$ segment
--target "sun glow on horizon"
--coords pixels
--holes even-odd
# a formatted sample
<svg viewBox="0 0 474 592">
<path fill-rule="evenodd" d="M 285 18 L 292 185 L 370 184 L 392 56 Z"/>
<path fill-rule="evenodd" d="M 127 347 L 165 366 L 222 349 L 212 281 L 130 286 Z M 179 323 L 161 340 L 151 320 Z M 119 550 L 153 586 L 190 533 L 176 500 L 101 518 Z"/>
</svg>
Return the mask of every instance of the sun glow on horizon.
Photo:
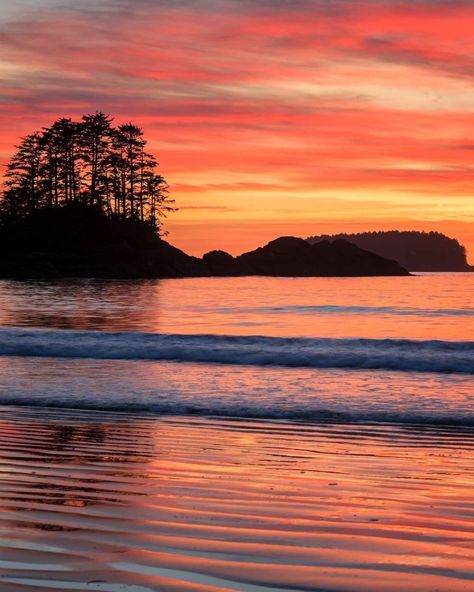
<svg viewBox="0 0 474 592">
<path fill-rule="evenodd" d="M 1 92 L 0 103 L 0 160 L 5 165 L 20 137 L 61 117 L 100 110 L 114 115 L 117 123 L 132 121 L 142 126 L 180 209 L 166 223 L 171 242 L 195 255 L 216 247 L 236 254 L 281 234 L 307 235 L 358 230 L 408 229 L 437 230 L 459 239 L 474 257 L 474 81 L 472 73 L 474 6 L 464 1 L 346 0 L 330 4 L 316 0 L 285 2 L 215 0 L 151 3 L 145 0 L 130 3 L 111 0 L 73 4 L 71 0 L 20 1 L 13 7 L 0 0 Z"/>
</svg>

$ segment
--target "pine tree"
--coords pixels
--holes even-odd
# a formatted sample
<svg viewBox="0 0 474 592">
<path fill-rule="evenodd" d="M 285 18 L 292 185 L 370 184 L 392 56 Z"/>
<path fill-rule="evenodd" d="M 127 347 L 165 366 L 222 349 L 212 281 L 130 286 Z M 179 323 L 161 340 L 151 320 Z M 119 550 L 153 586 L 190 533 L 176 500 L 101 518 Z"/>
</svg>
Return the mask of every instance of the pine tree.
<svg viewBox="0 0 474 592">
<path fill-rule="evenodd" d="M 44 180 L 41 173 L 42 155 L 42 137 L 40 133 L 36 132 L 23 138 L 20 144 L 16 146 L 17 150 L 7 167 L 4 197 L 2 205 L 4 212 L 12 217 L 20 217 L 29 214 L 35 209 L 44 205 L 43 194 Z"/>
<path fill-rule="evenodd" d="M 146 152 L 146 142 L 141 128 L 131 123 L 113 127 L 111 117 L 101 112 L 84 115 L 78 123 L 69 118 L 60 118 L 50 126 L 23 138 L 7 168 L 5 188 L 0 206 L 3 218 L 12 220 L 22 218 L 43 207 L 58 208 L 72 204 L 100 209 L 106 216 L 139 220 L 151 224 L 158 232 L 161 228 L 161 220 L 174 209 L 168 195 L 168 186 L 162 176 L 156 173 L 158 164 L 154 156 Z"/>
<path fill-rule="evenodd" d="M 82 162 L 82 174 L 84 182 L 83 189 L 83 200 L 90 205 L 105 209 L 110 214 L 110 209 L 108 185 L 108 170 L 110 157 L 112 130 L 110 117 L 101 112 L 90 115 L 84 115 L 82 119 L 81 132 L 79 141 L 80 147 L 80 155 Z"/>
</svg>

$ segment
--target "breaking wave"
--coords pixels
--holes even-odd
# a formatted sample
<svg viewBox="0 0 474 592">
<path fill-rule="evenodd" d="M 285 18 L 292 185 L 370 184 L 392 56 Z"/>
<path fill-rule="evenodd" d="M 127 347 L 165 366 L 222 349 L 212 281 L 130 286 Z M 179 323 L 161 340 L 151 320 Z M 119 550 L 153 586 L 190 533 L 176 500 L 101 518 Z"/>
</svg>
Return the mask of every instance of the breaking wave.
<svg viewBox="0 0 474 592">
<path fill-rule="evenodd" d="M 459 342 L 435 340 L 366 339 L 296 338 L 248 336 L 158 334 L 134 332 L 112 332 L 2 328 L 0 332 L 0 356 L 29 356 L 40 357 L 177 361 L 215 363 L 237 365 L 361 369 L 474 374 L 474 341 Z"/>
</svg>

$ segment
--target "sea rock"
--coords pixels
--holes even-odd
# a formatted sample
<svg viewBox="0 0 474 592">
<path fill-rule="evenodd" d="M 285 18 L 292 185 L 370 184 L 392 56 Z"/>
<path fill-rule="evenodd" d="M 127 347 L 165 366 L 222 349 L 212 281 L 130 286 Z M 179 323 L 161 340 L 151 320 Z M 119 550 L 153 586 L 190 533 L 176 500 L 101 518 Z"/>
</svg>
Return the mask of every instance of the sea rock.
<svg viewBox="0 0 474 592">
<path fill-rule="evenodd" d="M 244 254 L 236 258 L 236 274 L 282 276 L 378 276 L 382 275 L 393 276 L 406 276 L 410 273 L 395 261 L 386 259 L 380 256 L 360 248 L 346 240 L 325 241 L 312 245 L 302 239 L 294 237 L 281 237 L 270 242 L 265 246 Z"/>
<path fill-rule="evenodd" d="M 221 250 L 214 250 L 205 254 L 202 259 L 203 263 L 209 271 L 212 276 L 229 276 L 236 275 L 236 261 L 234 257 L 228 253 Z"/>
</svg>

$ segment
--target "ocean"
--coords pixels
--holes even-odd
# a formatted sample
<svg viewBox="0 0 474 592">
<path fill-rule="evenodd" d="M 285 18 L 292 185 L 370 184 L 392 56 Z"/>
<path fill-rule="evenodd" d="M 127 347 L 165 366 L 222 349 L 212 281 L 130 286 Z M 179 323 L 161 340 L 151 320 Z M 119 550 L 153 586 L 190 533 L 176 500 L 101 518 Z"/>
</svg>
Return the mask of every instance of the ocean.
<svg viewBox="0 0 474 592">
<path fill-rule="evenodd" d="M 214 278 L 144 281 L 105 281 L 93 280 L 0 282 L 0 592 L 56 590 L 207 592 L 329 591 L 334 592 L 467 591 L 474 583 L 474 274 L 419 274 L 404 278 Z"/>
<path fill-rule="evenodd" d="M 474 425 L 474 274 L 426 274 L 405 278 L 230 278 L 141 281 L 0 282 L 0 367 L 8 368 L 0 377 L 0 404 L 17 403 L 42 406 L 176 414 L 193 414 L 234 417 L 353 421 L 391 421 L 407 423 Z"/>
</svg>

